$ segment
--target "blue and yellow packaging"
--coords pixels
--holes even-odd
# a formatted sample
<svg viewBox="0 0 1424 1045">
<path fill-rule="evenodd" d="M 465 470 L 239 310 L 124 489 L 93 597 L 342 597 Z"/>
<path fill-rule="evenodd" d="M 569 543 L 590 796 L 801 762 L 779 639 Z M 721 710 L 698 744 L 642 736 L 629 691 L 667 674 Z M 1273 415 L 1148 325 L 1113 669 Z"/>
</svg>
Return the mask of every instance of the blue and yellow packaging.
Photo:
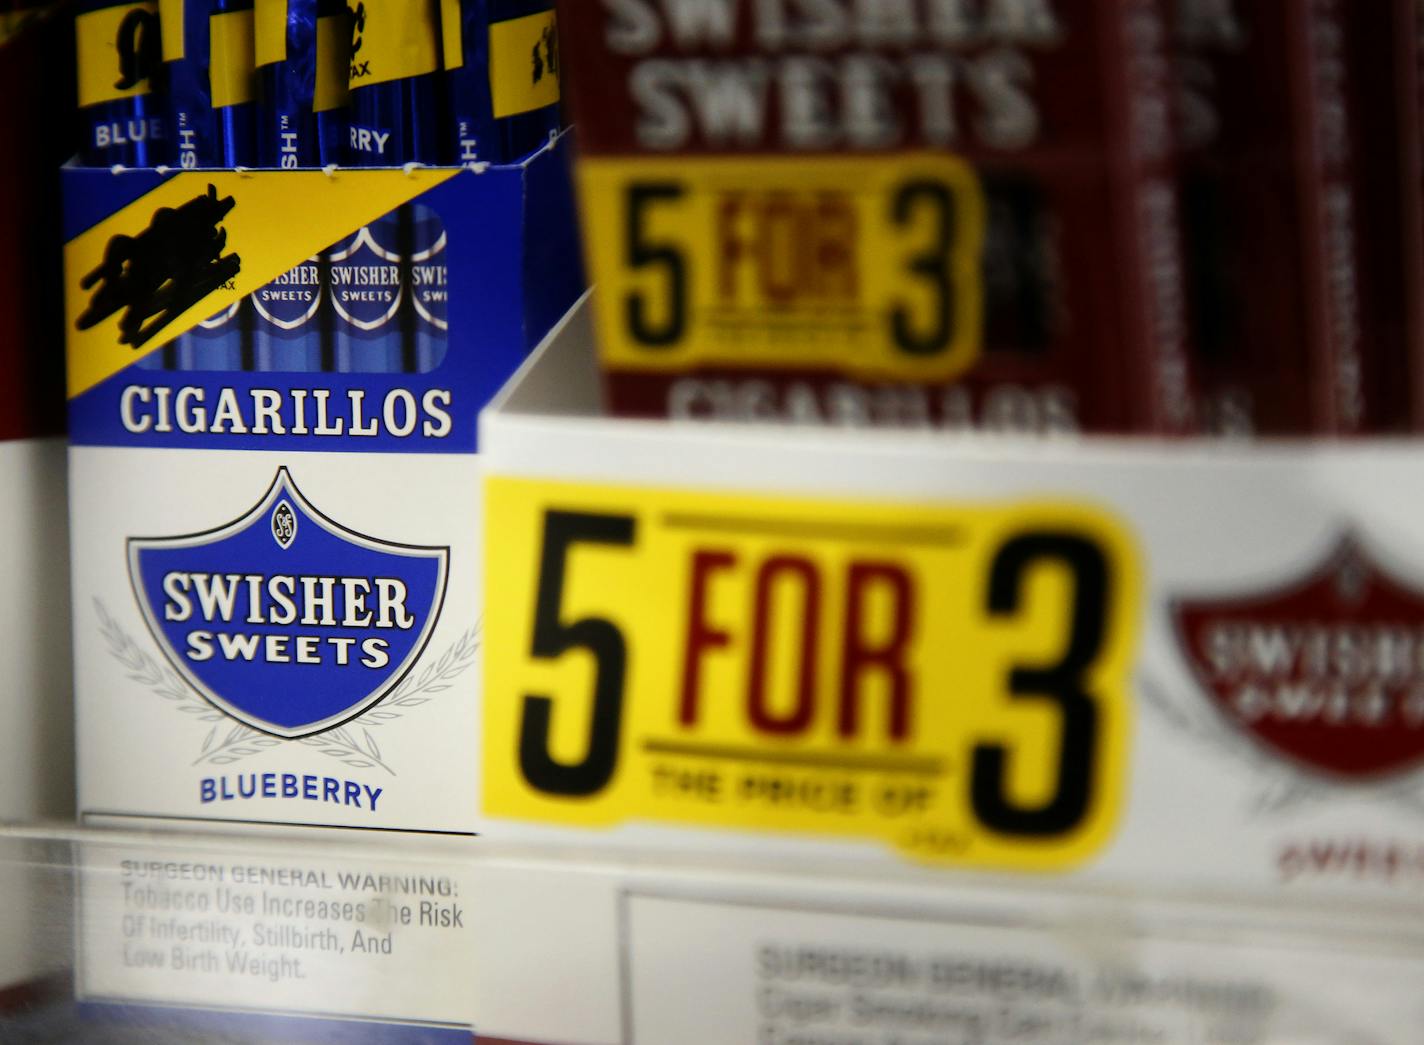
<svg viewBox="0 0 1424 1045">
<path fill-rule="evenodd" d="M 255 159 L 255 81 L 253 0 L 159 0 L 158 8 L 163 38 L 164 75 L 163 93 L 172 148 L 167 161 L 183 169 L 232 167 L 252 164 Z M 252 370 L 254 363 L 250 309 L 243 302 L 235 302 L 207 317 L 174 342 L 172 350 L 162 358 L 163 366 L 186 370 Z"/>
<path fill-rule="evenodd" d="M 289 169 L 345 163 L 346 151 L 350 33 L 348 10 L 343 0 L 255 0 L 255 52 L 258 82 L 257 164 L 263 167 Z"/>
<path fill-rule="evenodd" d="M 254 19 L 252 0 L 158 0 L 165 74 L 163 89 L 172 141 L 171 164 L 186 169 L 255 165 L 255 125 L 256 113 Z"/>
<path fill-rule="evenodd" d="M 535 151 L 559 130 L 561 93 L 557 23 L 551 0 L 441 0 L 442 45 L 449 109 L 443 137 L 449 163 L 510 162 Z"/>
<path fill-rule="evenodd" d="M 337 370 L 356 373 L 394 373 L 402 371 L 401 314 L 407 290 L 402 279 L 402 258 L 399 241 L 399 210 L 368 223 L 328 255 L 331 262 L 331 297 L 336 326 L 335 343 Z"/>
<path fill-rule="evenodd" d="M 356 0 L 351 9 L 350 96 L 350 124 L 347 161 L 356 166 L 395 166 L 413 162 L 432 164 L 440 162 L 438 129 L 440 102 L 440 33 L 438 0 Z"/>
<path fill-rule="evenodd" d="M 75 25 L 77 96 L 82 128 L 79 156 L 89 166 L 151 166 L 163 161 L 167 147 L 165 121 L 155 90 L 163 75 L 158 0 L 110 2 L 106 0 L 84 0 L 76 6 Z"/>
<path fill-rule="evenodd" d="M 89 823 L 240 823 L 460 835 L 477 831 L 477 766 L 469 756 L 478 725 L 481 592 L 479 412 L 583 290 L 565 140 L 517 165 L 470 168 L 295 170 L 64 170 L 72 532 L 81 817 Z M 161 361 L 206 319 L 231 314 L 239 329 L 249 323 L 250 369 L 195 358 L 176 370 Z"/>
<path fill-rule="evenodd" d="M 254 366 L 255 370 L 271 372 L 311 372 L 335 368 L 327 359 L 331 325 L 328 305 L 329 271 L 323 257 L 311 257 L 252 294 L 249 300 L 252 311 Z"/>
<path fill-rule="evenodd" d="M 446 233 L 437 213 L 417 203 L 411 209 L 412 225 L 409 307 L 412 313 L 415 361 L 415 369 L 420 372 L 431 370 L 443 362 L 448 345 L 449 272 L 445 249 Z"/>
</svg>

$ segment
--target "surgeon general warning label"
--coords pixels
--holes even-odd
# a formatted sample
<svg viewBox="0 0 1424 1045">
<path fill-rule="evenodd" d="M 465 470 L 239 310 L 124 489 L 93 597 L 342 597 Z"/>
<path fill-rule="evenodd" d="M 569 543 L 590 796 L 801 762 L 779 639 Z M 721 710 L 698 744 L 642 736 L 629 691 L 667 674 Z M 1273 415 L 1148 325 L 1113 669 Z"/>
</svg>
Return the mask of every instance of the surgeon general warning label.
<svg viewBox="0 0 1424 1045">
<path fill-rule="evenodd" d="M 350 861 L 309 861 L 259 856 L 235 859 L 224 853 L 207 860 L 200 854 L 89 848 L 81 872 L 80 992 L 86 998 L 330 1015 L 465 1025 L 468 1021 L 458 979 L 470 947 L 467 883 L 450 874 L 360 865 Z"/>
<path fill-rule="evenodd" d="M 1000 927 L 979 908 L 972 922 L 937 921 L 920 912 L 901 918 L 780 907 L 629 895 L 623 897 L 624 1045 L 698 1041 L 764 1045 L 1251 1045 L 1281 1042 L 1420 1041 L 1424 1020 L 1415 989 L 1424 963 L 1412 961 L 1311 949 L 1296 937 L 1280 949 L 1197 933 L 1190 940 L 1138 932 L 1107 933 L 1087 919 L 1055 929 Z"/>
</svg>

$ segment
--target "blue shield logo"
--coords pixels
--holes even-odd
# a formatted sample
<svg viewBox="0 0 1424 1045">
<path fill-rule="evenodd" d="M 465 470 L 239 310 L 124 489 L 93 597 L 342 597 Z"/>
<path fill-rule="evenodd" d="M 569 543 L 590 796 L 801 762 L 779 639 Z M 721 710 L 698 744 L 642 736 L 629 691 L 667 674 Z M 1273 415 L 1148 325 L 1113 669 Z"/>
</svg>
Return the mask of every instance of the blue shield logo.
<svg viewBox="0 0 1424 1045">
<path fill-rule="evenodd" d="M 407 545 L 377 539 L 340 525 L 311 506 L 283 467 L 259 502 L 241 518 L 206 532 L 165 538 L 132 538 L 128 542 L 130 576 L 138 602 L 157 643 L 182 677 L 218 709 L 256 729 L 285 739 L 309 736 L 337 726 L 371 708 L 400 682 L 424 650 L 440 614 L 447 580 L 448 549 Z"/>
</svg>

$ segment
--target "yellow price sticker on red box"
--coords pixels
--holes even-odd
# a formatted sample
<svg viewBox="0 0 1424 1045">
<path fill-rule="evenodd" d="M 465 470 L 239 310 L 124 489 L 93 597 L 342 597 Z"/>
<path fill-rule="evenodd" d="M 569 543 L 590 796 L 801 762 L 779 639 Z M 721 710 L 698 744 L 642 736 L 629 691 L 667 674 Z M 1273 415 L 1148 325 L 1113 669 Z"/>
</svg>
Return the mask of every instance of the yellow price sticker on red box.
<svg viewBox="0 0 1424 1045">
<path fill-rule="evenodd" d="M 986 221 L 983 188 L 972 165 L 946 154 L 916 153 L 895 156 L 583 158 L 578 172 L 588 260 L 598 292 L 597 318 L 601 359 L 610 369 L 669 373 L 707 366 L 827 369 L 866 379 L 948 381 L 969 369 L 981 353 L 984 321 L 982 257 Z"/>
<path fill-rule="evenodd" d="M 1113 515 L 1092 506 L 1044 500 L 924 505 L 793 499 L 491 477 L 487 482 L 487 598 L 483 760 L 484 812 L 490 816 L 592 828 L 639 822 L 865 839 L 927 861 L 971 867 L 1055 870 L 1081 864 L 1105 847 L 1123 808 L 1133 708 L 1130 684 L 1139 624 L 1141 573 L 1133 540 Z"/>
</svg>

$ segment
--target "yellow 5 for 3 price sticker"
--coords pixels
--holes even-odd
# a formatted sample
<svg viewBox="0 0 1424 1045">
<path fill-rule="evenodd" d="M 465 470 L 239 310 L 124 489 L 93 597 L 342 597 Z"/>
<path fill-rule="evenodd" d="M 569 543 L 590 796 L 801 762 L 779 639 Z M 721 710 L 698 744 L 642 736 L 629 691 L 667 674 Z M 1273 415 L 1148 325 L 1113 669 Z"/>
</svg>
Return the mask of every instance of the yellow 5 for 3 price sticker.
<svg viewBox="0 0 1424 1045">
<path fill-rule="evenodd" d="M 857 837 L 887 843 L 918 859 L 967 866 L 1055 870 L 1080 863 L 1100 850 L 1113 830 L 1122 805 L 1132 710 L 1129 686 L 1139 611 L 1139 572 L 1132 543 L 1118 522 L 1100 510 L 1057 502 L 920 505 L 865 504 L 579 485 L 496 477 L 488 480 L 487 637 L 483 767 L 486 814 L 596 828 L 637 821 Z"/>
<path fill-rule="evenodd" d="M 970 368 L 980 352 L 983 320 L 981 260 L 986 209 L 978 176 L 969 164 L 947 155 L 913 154 L 895 157 L 696 157 L 615 159 L 592 157 L 581 161 L 579 177 L 590 265 L 599 290 L 597 322 L 602 359 L 610 369 L 671 372 L 702 366 L 833 369 L 867 379 L 946 381 Z"/>
</svg>

